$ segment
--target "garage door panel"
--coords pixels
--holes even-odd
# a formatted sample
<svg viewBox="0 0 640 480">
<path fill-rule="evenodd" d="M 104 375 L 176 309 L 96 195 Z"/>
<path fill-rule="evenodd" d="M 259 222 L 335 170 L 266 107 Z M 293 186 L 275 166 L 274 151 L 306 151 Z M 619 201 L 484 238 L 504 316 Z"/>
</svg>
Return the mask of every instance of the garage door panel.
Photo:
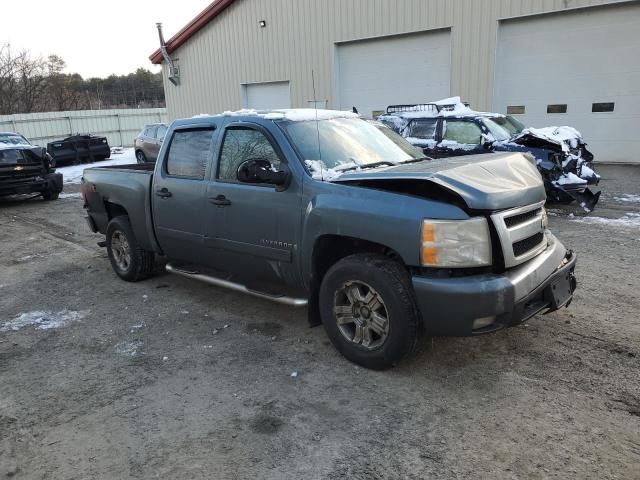
<svg viewBox="0 0 640 480">
<path fill-rule="evenodd" d="M 271 82 L 247 84 L 242 86 L 243 103 L 243 107 L 259 110 L 265 110 L 290 107 L 290 90 L 288 81 Z"/>
<path fill-rule="evenodd" d="M 361 113 L 369 117 L 374 110 L 382 110 L 389 104 L 419 102 L 450 96 L 450 33 L 446 31 L 433 32 L 375 39 L 337 45 L 337 80 L 339 108 L 346 109 L 356 106 Z"/>
<path fill-rule="evenodd" d="M 640 43 L 640 3 L 608 7 L 599 7 L 502 22 L 499 29 L 494 88 L 494 111 L 505 112 L 508 105 L 525 105 L 526 115 L 517 116 L 523 123 L 533 126 L 570 125 L 580 130 L 596 156 L 596 160 L 636 161 L 633 144 L 636 129 L 640 122 Z M 610 113 L 592 113 L 591 108 L 594 102 L 615 102 L 615 110 Z M 567 114 L 546 114 L 547 104 L 567 104 Z"/>
</svg>

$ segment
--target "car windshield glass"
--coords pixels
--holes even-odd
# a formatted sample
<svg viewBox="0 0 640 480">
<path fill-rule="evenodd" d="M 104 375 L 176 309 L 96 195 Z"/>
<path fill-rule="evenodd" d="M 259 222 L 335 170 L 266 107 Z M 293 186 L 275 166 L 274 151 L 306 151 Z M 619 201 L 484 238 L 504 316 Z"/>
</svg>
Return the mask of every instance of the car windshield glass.
<svg viewBox="0 0 640 480">
<path fill-rule="evenodd" d="M 497 141 L 504 141 L 509 139 L 513 135 L 506 128 L 502 126 L 493 119 L 487 118 L 483 119 L 485 125 L 493 136 Z"/>
<path fill-rule="evenodd" d="M 0 133 L 0 144 L 19 145 L 31 145 L 25 138 L 20 135 L 14 134 Z"/>
<path fill-rule="evenodd" d="M 519 134 L 525 127 L 525 126 L 514 118 L 509 116 L 497 116 L 493 117 L 490 117 L 490 120 L 504 129 L 512 136 Z"/>
<path fill-rule="evenodd" d="M 356 118 L 336 118 L 328 120 L 310 121 L 284 122 L 281 125 L 304 161 L 321 160 L 324 166 L 330 169 L 338 167 L 364 167 L 385 164 L 395 164 L 419 160 L 425 158 L 421 150 L 413 146 L 400 136 L 381 124 L 367 121 Z"/>
</svg>

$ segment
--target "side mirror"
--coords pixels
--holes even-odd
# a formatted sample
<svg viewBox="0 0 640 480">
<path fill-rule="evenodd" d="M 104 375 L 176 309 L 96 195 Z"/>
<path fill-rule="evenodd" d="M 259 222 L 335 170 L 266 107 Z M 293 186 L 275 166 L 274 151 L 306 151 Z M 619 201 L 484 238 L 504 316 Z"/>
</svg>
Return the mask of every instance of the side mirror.
<svg viewBox="0 0 640 480">
<path fill-rule="evenodd" d="M 285 186 L 289 180 L 289 172 L 287 168 L 279 171 L 274 171 L 271 162 L 263 158 L 250 159 L 240 164 L 237 170 L 237 177 L 238 181 L 243 183 L 264 184 L 269 184 L 279 186 Z"/>
<path fill-rule="evenodd" d="M 493 149 L 493 145 L 495 141 L 493 138 L 483 133 L 481 136 L 481 143 L 484 148 L 488 150 L 492 150 Z"/>
</svg>

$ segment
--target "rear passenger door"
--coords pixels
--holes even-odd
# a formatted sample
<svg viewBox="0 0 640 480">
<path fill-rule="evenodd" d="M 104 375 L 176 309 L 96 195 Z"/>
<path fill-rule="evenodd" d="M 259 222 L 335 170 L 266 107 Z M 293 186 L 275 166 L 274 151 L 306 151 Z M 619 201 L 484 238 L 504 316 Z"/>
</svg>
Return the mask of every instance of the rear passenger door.
<svg viewBox="0 0 640 480">
<path fill-rule="evenodd" d="M 446 157 L 485 153 L 490 153 L 483 145 L 482 129 L 474 119 L 452 119 L 446 118 L 442 120 L 442 127 L 441 140 L 438 144 L 436 149 L 438 157 Z"/>
<path fill-rule="evenodd" d="M 156 168 L 151 192 L 153 217 L 157 238 L 164 253 L 171 258 L 194 262 L 200 261 L 204 253 L 204 239 L 206 219 L 203 215 L 203 209 L 205 205 L 206 179 L 210 171 L 217 132 L 215 125 L 182 127 L 173 131 L 168 146 L 163 155 L 161 168 Z"/>
</svg>

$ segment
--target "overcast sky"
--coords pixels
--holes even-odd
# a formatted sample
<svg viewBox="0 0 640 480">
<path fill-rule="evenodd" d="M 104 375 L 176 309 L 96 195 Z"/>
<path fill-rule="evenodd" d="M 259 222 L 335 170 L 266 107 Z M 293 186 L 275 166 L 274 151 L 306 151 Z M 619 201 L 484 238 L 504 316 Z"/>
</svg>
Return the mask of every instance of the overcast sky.
<svg viewBox="0 0 640 480">
<path fill-rule="evenodd" d="M 58 54 L 67 62 L 67 73 L 79 73 L 86 78 L 97 76 L 104 77 L 112 73 L 125 74 L 142 67 L 156 71 L 147 57 L 159 46 L 155 22 L 162 22 L 167 40 L 207 6 L 213 0 L 57 0 L 3 0 L 0 17 L 0 44 L 10 43 L 14 50 L 27 49 L 36 55 Z"/>
</svg>

